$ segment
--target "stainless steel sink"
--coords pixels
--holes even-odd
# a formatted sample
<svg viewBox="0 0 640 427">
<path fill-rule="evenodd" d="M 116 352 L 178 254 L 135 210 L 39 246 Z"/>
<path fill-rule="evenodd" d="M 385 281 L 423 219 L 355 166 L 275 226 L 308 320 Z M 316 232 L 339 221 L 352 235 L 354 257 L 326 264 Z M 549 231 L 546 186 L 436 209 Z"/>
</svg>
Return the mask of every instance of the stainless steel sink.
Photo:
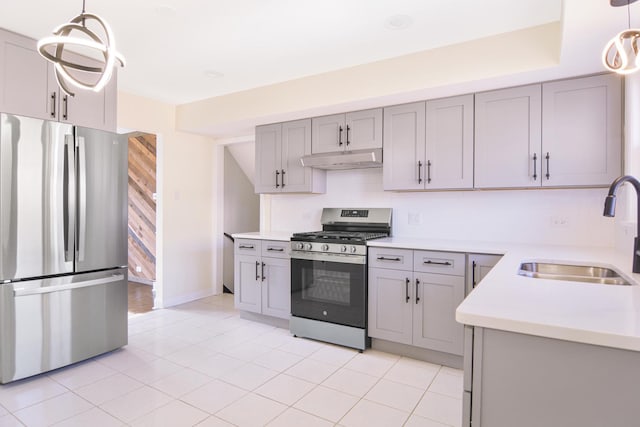
<svg viewBox="0 0 640 427">
<path fill-rule="evenodd" d="M 630 283 L 617 272 L 607 267 L 560 264 L 544 262 L 525 262 L 520 264 L 518 275 L 536 278 L 593 283 L 611 285 L 630 285 Z"/>
</svg>

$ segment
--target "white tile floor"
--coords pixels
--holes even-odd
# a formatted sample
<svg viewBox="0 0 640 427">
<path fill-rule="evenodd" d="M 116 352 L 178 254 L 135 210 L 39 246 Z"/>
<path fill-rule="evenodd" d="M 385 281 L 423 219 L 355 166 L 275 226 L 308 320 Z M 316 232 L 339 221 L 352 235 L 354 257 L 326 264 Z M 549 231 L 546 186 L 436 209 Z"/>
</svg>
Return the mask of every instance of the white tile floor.
<svg viewBox="0 0 640 427">
<path fill-rule="evenodd" d="M 0 387 L 0 427 L 19 426 L 190 426 L 329 426 L 360 427 L 424 426 L 428 427 L 461 426 L 462 371 L 368 349 L 361 354 L 354 350 L 290 336 L 288 331 L 241 319 L 234 309 L 232 296 L 224 295 L 204 299 L 177 307 L 138 315 L 129 319 L 129 346 L 76 365 Z"/>
</svg>

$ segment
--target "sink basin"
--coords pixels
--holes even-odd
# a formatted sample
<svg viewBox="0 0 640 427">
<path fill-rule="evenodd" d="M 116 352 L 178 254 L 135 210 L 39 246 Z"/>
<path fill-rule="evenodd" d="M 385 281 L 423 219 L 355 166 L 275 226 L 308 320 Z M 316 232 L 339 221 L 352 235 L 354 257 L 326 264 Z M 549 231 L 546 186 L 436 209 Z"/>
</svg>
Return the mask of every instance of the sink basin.
<svg viewBox="0 0 640 427">
<path fill-rule="evenodd" d="M 522 276 L 546 279 L 582 282 L 611 285 L 630 285 L 630 283 L 617 272 L 607 267 L 561 264 L 542 262 L 525 262 L 520 264 L 518 274 Z"/>
</svg>

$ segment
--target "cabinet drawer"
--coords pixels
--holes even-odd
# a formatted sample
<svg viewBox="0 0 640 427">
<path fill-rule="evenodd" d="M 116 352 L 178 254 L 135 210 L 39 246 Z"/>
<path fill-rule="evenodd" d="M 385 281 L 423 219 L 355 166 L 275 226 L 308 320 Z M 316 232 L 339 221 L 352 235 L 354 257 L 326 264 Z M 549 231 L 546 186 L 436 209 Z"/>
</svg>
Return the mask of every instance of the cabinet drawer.
<svg viewBox="0 0 640 427">
<path fill-rule="evenodd" d="M 235 242 L 235 254 L 257 255 L 256 256 L 260 254 L 261 242 L 260 240 L 248 239 L 237 239 Z"/>
<path fill-rule="evenodd" d="M 461 253 L 421 251 L 414 251 L 414 271 L 441 274 L 464 276 L 465 272 L 465 254 Z"/>
<path fill-rule="evenodd" d="M 283 258 L 289 258 L 290 255 L 289 250 L 291 245 L 289 241 L 279 241 L 264 240 L 262 243 L 262 257 Z"/>
<path fill-rule="evenodd" d="M 402 270 L 413 271 L 413 251 L 406 249 L 381 248 L 377 247 L 370 247 L 368 259 L 369 267 Z"/>
</svg>

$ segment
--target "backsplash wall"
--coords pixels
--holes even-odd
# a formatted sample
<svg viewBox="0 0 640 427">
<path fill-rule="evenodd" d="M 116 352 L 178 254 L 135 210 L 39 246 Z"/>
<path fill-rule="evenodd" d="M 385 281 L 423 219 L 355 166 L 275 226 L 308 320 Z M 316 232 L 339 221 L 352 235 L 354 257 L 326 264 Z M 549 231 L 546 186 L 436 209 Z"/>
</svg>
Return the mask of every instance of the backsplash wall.
<svg viewBox="0 0 640 427">
<path fill-rule="evenodd" d="M 591 246 L 614 246 L 614 220 L 602 216 L 602 208 L 607 189 L 509 190 L 481 191 L 401 192 L 382 191 L 382 169 L 361 169 L 362 170 L 327 171 L 327 193 L 319 195 L 305 194 L 291 194 L 266 196 L 262 198 L 262 214 L 269 219 L 263 222 L 263 231 L 307 231 L 320 229 L 320 216 L 322 207 L 393 207 L 393 234 L 398 237 L 515 242 Z"/>
</svg>

